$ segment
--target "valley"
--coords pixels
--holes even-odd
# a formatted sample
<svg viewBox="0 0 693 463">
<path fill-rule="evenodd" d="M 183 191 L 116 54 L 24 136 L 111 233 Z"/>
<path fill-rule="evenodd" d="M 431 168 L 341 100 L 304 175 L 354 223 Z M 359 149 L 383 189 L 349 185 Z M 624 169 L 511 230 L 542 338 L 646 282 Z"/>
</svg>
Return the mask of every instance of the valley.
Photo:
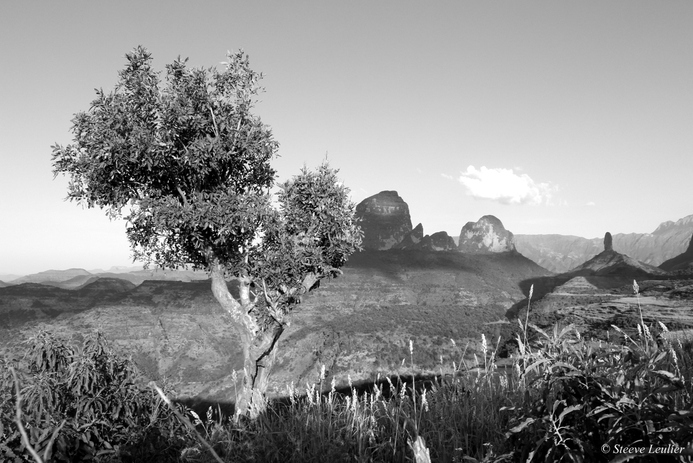
<svg viewBox="0 0 693 463">
<path fill-rule="evenodd" d="M 439 373 L 442 358 L 446 368 L 461 361 L 467 343 L 466 359 L 472 358 L 481 333 L 497 337 L 497 325 L 486 325 L 503 319 L 509 308 L 524 297 L 517 282 L 532 277 L 549 276 L 548 272 L 517 253 L 470 255 L 454 252 L 408 251 L 362 252 L 351 257 L 341 277 L 325 282 L 320 289 L 311 293 L 295 311 L 289 327 L 282 338 L 269 390 L 272 395 L 282 395 L 291 382 L 302 388 L 318 380 L 324 364 L 330 382 L 334 376 L 338 385 L 345 386 L 350 376 L 353 382 L 374 380 L 379 375 L 412 373 L 408 341 L 414 342 L 413 362 L 418 373 Z M 234 375 L 239 382 L 242 357 L 236 336 L 211 293 L 208 281 L 147 281 L 127 291 L 119 292 L 117 280 L 103 279 L 102 288 L 110 284 L 114 290 L 98 304 L 86 298 L 92 283 L 78 290 L 62 290 L 48 287 L 53 311 L 46 311 L 37 307 L 48 303 L 32 283 L 0 289 L 0 311 L 3 321 L 0 339 L 19 356 L 22 349 L 20 342 L 38 330 L 47 330 L 78 342 L 88 332 L 100 330 L 119 352 L 131 356 L 149 379 L 174 383 L 180 397 L 195 397 L 210 400 L 225 400 L 234 394 Z M 8 309 L 20 303 L 24 310 Z M 26 309 L 33 316 L 19 316 Z M 67 299 L 66 291 L 75 295 Z"/>
</svg>

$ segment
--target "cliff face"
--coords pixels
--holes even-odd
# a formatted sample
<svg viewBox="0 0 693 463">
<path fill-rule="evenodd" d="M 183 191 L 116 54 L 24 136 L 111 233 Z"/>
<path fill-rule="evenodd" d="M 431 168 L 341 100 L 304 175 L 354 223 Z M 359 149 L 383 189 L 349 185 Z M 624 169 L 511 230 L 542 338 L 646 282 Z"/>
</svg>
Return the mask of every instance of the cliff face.
<svg viewBox="0 0 693 463">
<path fill-rule="evenodd" d="M 505 229 L 501 221 L 491 214 L 480 218 L 476 223 L 472 222 L 465 224 L 460 233 L 459 243 L 457 247 L 459 251 L 469 253 L 493 253 L 514 251 L 515 247 L 513 234 Z"/>
<path fill-rule="evenodd" d="M 392 249 L 407 249 L 415 247 L 424 237 L 423 227 L 420 222 L 415 228 L 405 235 L 401 241 L 392 247 Z"/>
<path fill-rule="evenodd" d="M 636 260 L 653 266 L 657 266 L 685 251 L 693 234 L 693 214 L 674 222 L 670 221 L 660 224 L 654 232 L 647 234 L 630 233 L 630 234 L 613 234 L 613 250 L 631 257 Z M 576 236 L 562 235 L 515 235 L 515 243 L 518 251 L 543 267 L 557 273 L 563 273 L 596 255 L 603 249 L 603 238 L 588 239 Z"/>
<path fill-rule="evenodd" d="M 386 250 L 401 242 L 405 236 L 413 230 L 408 206 L 396 191 L 383 191 L 364 200 L 356 206 L 356 216 L 361 220 L 360 225 L 363 231 L 363 247 L 367 250 Z"/>
</svg>

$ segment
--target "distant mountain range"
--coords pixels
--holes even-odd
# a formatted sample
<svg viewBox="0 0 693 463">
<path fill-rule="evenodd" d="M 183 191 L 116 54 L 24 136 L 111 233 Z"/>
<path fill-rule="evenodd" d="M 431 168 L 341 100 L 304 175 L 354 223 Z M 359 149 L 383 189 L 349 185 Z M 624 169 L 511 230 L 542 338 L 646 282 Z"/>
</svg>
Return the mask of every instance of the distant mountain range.
<svg viewBox="0 0 693 463">
<path fill-rule="evenodd" d="M 675 222 L 669 221 L 662 223 L 651 233 L 633 233 L 625 234 L 621 233 L 613 235 L 614 250 L 646 264 L 656 266 L 683 253 L 687 249 L 693 235 L 693 215 L 689 215 Z M 552 234 L 546 235 L 528 235 L 516 234 L 515 239 L 516 249 L 522 254 L 547 269 L 557 273 L 566 272 L 588 260 L 603 250 L 603 238 L 588 239 L 576 236 Z"/>
<path fill-rule="evenodd" d="M 521 234 L 515 235 L 506 229 L 498 218 L 489 215 L 481 217 L 477 222 L 466 222 L 456 240 L 443 231 L 425 235 L 422 223 L 412 228 L 408 204 L 394 191 L 383 191 L 362 201 L 355 209 L 364 233 L 364 249 L 373 251 L 393 249 L 407 250 L 456 251 L 464 253 L 493 253 L 518 252 L 548 270 L 558 274 L 569 272 L 603 251 L 602 237 L 589 239 L 570 235 L 547 234 L 531 235 Z M 667 270 L 686 270 L 693 257 L 693 249 L 689 249 L 693 232 L 693 214 L 675 221 L 668 221 L 661 224 L 651 233 L 621 233 L 613 235 L 614 250 L 644 264 L 655 266 L 668 262 L 663 268 Z M 126 280 L 138 285 L 147 280 L 193 281 L 207 279 L 205 272 L 181 271 L 144 270 L 139 267 L 113 267 L 107 271 L 99 270 L 88 271 L 84 269 L 50 270 L 20 277 L 13 275 L 0 275 L 0 287 L 25 283 L 40 283 L 67 289 L 79 288 L 100 278 L 117 278 Z M 680 257 L 688 248 L 690 256 Z"/>
<path fill-rule="evenodd" d="M 146 280 L 188 281 L 204 280 L 208 278 L 207 274 L 202 271 L 180 270 L 163 270 L 155 269 L 145 270 L 140 267 L 122 268 L 115 267 L 106 272 L 100 270 L 90 271 L 79 268 L 75 268 L 64 270 L 50 270 L 23 276 L 10 281 L 0 282 L 0 287 L 5 287 L 11 285 L 19 285 L 27 283 L 36 283 L 64 289 L 78 289 L 100 279 L 116 279 L 129 281 L 135 285 L 139 285 Z"/>
</svg>

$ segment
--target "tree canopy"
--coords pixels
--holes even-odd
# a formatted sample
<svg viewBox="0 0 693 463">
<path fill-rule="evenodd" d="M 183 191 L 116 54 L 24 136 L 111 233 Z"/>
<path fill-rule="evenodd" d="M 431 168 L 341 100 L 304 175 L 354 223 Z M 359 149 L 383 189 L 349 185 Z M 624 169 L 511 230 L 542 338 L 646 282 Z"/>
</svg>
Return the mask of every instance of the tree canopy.
<svg viewBox="0 0 693 463">
<path fill-rule="evenodd" d="M 74 144 L 53 147 L 54 172 L 70 175 L 68 198 L 105 209 L 110 216 L 126 218 L 128 236 L 136 259 L 165 268 L 185 266 L 209 270 L 215 262 L 222 265 L 228 276 L 243 276 L 263 279 L 268 289 L 275 293 L 296 286 L 306 273 L 323 274 L 340 267 L 359 242 L 358 230 L 353 221 L 347 189 L 339 185 L 334 171 L 324 164 L 315 174 L 304 169 L 299 176 L 281 186 L 278 198 L 279 208 L 273 207 L 270 192 L 276 174 L 269 162 L 277 155 L 278 146 L 269 127 L 251 113 L 262 75 L 251 70 L 247 56 L 242 51 L 229 55 L 223 69 L 191 69 L 179 58 L 167 67 L 164 81 L 153 68 L 151 53 L 139 47 L 126 55 L 127 64 L 114 91 L 108 94 L 99 89 L 89 111 L 77 113 L 73 121 Z"/>
</svg>

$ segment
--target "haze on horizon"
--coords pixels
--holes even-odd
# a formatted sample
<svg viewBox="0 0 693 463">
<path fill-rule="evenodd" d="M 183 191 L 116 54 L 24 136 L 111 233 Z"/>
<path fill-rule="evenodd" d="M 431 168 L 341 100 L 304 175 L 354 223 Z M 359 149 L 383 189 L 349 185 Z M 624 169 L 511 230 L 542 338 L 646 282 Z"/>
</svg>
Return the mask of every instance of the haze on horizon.
<svg viewBox="0 0 693 463">
<path fill-rule="evenodd" d="M 271 127 L 280 145 L 280 157 L 274 163 L 280 181 L 295 175 L 304 164 L 312 169 L 326 158 L 337 168 L 355 203 L 382 190 L 396 190 L 409 205 L 413 224 L 423 223 L 426 234 L 443 230 L 456 237 L 464 224 L 492 213 L 514 234 L 567 234 L 593 238 L 613 233 L 650 233 L 662 222 L 692 215 L 690 176 L 693 160 L 693 2 L 682 1 L 484 2 L 479 1 L 399 2 L 167 2 L 148 1 L 101 2 L 0 2 L 0 50 L 3 56 L 0 158 L 0 274 L 28 274 L 50 269 L 82 268 L 91 269 L 132 265 L 123 221 L 110 222 L 103 212 L 65 202 L 67 178 L 53 178 L 50 145 L 71 143 L 70 122 L 76 112 L 87 110 L 97 88 L 111 91 L 125 62 L 124 55 L 140 44 L 149 49 L 159 70 L 179 56 L 189 57 L 191 66 L 214 66 L 225 60 L 227 50 L 245 49 L 254 69 L 264 73 L 265 92 L 255 111 Z"/>
</svg>

